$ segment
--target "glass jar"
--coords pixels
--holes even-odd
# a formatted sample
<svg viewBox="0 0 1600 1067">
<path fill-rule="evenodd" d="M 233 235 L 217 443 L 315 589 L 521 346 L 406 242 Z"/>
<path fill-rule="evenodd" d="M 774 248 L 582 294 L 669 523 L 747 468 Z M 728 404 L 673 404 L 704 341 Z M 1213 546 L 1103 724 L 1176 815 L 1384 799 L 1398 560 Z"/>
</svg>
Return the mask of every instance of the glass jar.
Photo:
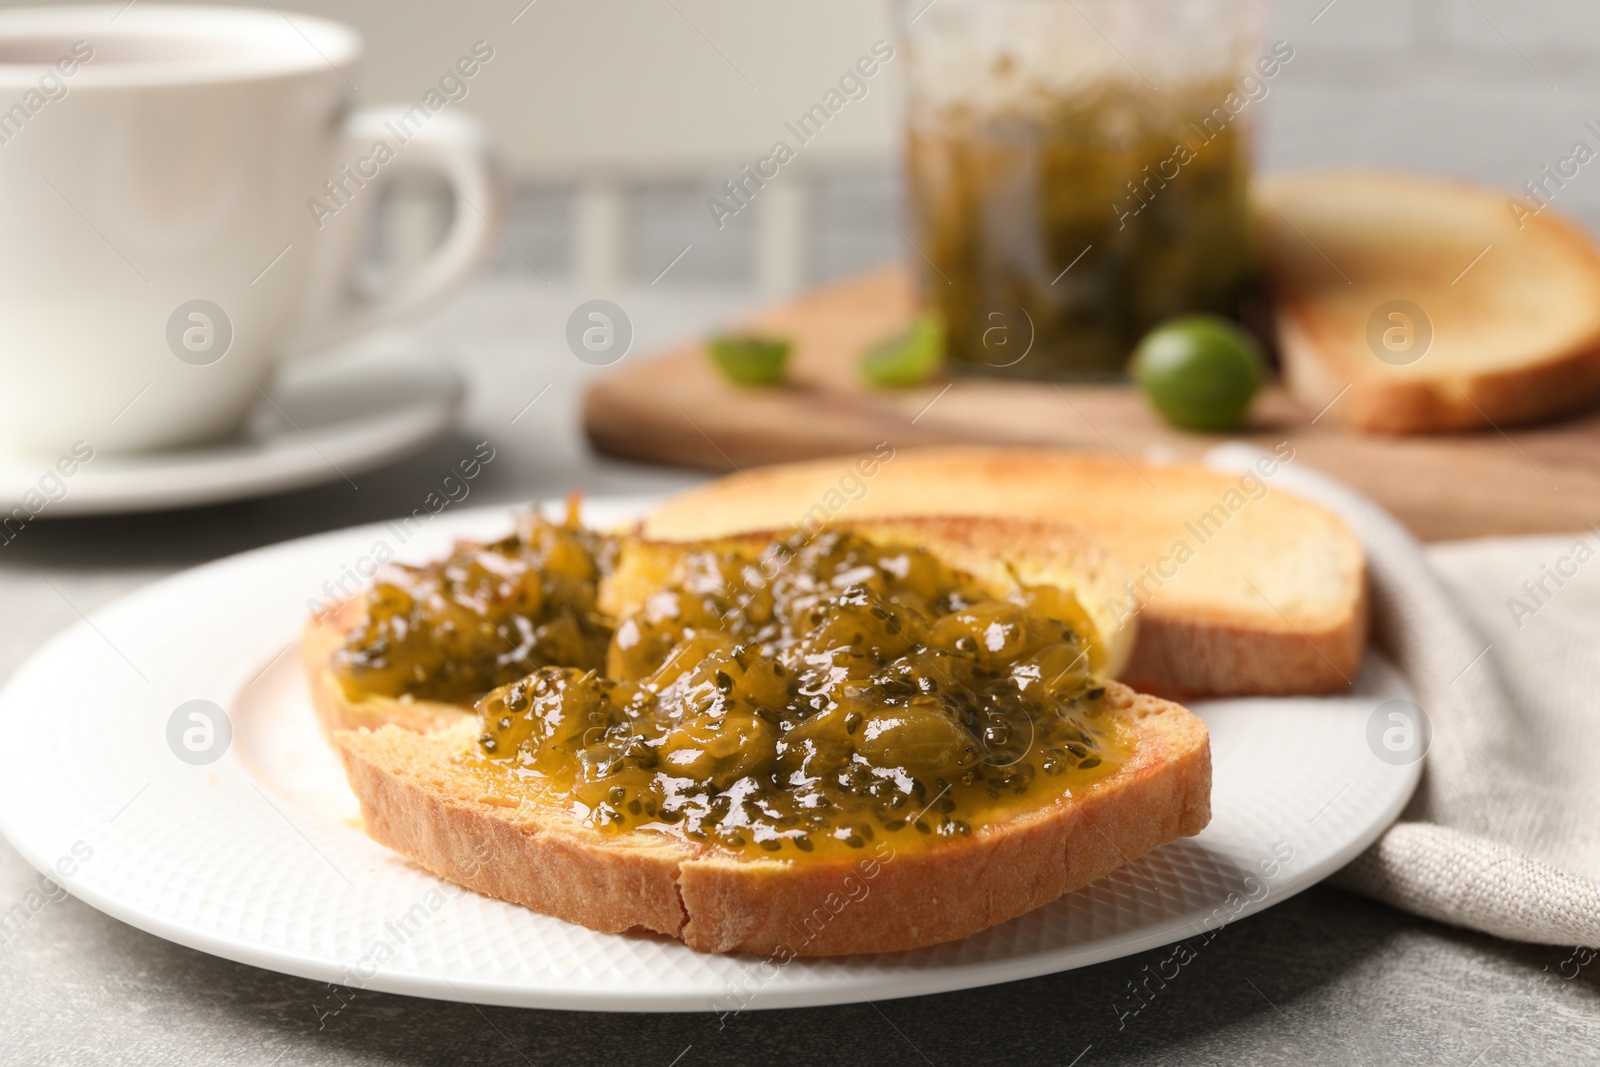
<svg viewBox="0 0 1600 1067">
<path fill-rule="evenodd" d="M 1255 0 L 904 0 L 899 10 L 908 81 L 906 161 L 909 209 L 923 301 L 945 319 L 954 368 L 1000 376 L 1093 378 L 1120 376 L 1133 347 L 1147 330 L 1174 314 L 1205 311 L 1234 315 L 1256 272 L 1249 220 L 1250 129 L 1272 79 L 1294 53 L 1286 43 L 1258 52 L 1259 3 Z"/>
</svg>

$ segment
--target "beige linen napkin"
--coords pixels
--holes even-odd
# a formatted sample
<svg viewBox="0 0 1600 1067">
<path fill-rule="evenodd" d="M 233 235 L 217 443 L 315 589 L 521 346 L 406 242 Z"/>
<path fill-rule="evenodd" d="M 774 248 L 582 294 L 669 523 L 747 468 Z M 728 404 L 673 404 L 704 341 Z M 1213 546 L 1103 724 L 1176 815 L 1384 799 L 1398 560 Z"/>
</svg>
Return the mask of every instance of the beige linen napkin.
<svg viewBox="0 0 1600 1067">
<path fill-rule="evenodd" d="M 1316 501 L 1342 514 L 1366 544 L 1373 598 L 1374 639 L 1405 672 L 1433 729 L 1419 791 L 1396 823 L 1367 851 L 1335 876 L 1333 882 L 1422 916 L 1518 940 L 1561 945 L 1600 946 L 1600 683 L 1600 531 L 1593 529 L 1568 535 L 1477 540 L 1423 546 L 1376 504 L 1339 483 L 1291 462 L 1269 481 L 1274 485 Z M 1219 470 L 1242 471 L 1262 453 L 1232 443 L 1212 450 L 1206 462 Z"/>
</svg>

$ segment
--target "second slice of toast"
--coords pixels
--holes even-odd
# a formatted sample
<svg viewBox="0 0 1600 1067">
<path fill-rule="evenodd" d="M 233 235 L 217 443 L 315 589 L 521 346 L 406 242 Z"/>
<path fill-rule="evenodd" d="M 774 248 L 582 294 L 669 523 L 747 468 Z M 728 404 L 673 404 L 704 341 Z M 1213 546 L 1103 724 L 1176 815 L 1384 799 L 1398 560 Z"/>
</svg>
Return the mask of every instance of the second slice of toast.
<svg viewBox="0 0 1600 1067">
<path fill-rule="evenodd" d="M 1127 663 L 1111 672 L 1136 688 L 1180 699 L 1212 696 L 1332 693 L 1349 687 L 1359 670 L 1368 630 L 1364 550 L 1340 517 L 1254 477 L 1229 476 L 1194 465 L 1136 465 L 1124 459 L 1056 450 L 948 447 L 894 450 L 887 459 L 847 456 L 751 469 L 681 493 L 662 504 L 644 522 L 648 537 L 687 539 L 809 523 L 820 508 L 852 523 L 919 514 L 969 515 L 1003 521 L 1046 520 L 1080 527 L 1115 555 L 1127 573 L 1098 595 L 1113 599 L 1118 613 L 1137 612 L 1138 626 Z"/>
</svg>

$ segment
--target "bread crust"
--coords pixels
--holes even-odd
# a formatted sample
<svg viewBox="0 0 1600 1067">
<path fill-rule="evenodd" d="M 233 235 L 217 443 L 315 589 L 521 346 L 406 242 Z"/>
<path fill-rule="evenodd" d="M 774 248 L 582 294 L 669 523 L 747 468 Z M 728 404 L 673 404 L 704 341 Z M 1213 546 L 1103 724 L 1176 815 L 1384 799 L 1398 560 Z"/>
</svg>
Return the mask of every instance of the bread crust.
<svg viewBox="0 0 1600 1067">
<path fill-rule="evenodd" d="M 692 852 L 668 838 L 637 833 L 606 838 L 560 812 L 525 803 L 492 790 L 457 766 L 456 759 L 473 742 L 476 722 L 465 720 L 429 735 L 394 726 L 334 732 L 333 739 L 360 805 L 366 834 L 442 877 L 479 892 L 610 933 L 640 928 L 675 936 L 683 922 L 675 885 L 677 868 Z"/>
<path fill-rule="evenodd" d="M 1275 695 L 1329 694 L 1343 692 L 1353 684 L 1367 644 L 1370 593 L 1364 563 L 1349 621 L 1314 630 L 1264 630 L 1225 620 L 1161 616 L 1147 609 L 1130 659 L 1120 676 L 1128 686 L 1173 700 L 1195 700 L 1222 694 Z"/>
<path fill-rule="evenodd" d="M 644 930 L 675 937 L 701 952 L 754 952 L 786 958 L 905 950 L 958 939 L 1041 906 L 1170 840 L 1198 833 L 1210 821 L 1210 746 L 1204 723 L 1181 706 L 1110 683 L 1107 706 L 1128 720 L 1135 740 L 1128 760 L 1113 774 L 1083 791 L 958 838 L 891 853 L 865 848 L 860 858 L 801 860 L 750 859 L 643 831 L 604 834 L 584 827 L 564 812 L 494 792 L 455 762 L 473 735 L 470 723 L 426 736 L 392 726 L 333 734 L 371 836 L 440 876 L 469 888 L 605 932 Z"/>
</svg>

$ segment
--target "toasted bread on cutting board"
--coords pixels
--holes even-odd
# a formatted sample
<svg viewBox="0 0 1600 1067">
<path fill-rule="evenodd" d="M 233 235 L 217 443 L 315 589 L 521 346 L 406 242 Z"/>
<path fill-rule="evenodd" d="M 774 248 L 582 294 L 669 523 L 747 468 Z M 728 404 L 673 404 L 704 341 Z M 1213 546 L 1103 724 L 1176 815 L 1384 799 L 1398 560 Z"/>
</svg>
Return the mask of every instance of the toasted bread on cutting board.
<svg viewBox="0 0 1600 1067">
<path fill-rule="evenodd" d="M 1486 429 L 1537 422 L 1588 408 L 1600 397 L 1600 252 L 1585 232 L 1529 195 L 1418 175 L 1357 171 L 1328 171 L 1264 178 L 1256 213 L 1274 302 L 1285 381 L 1306 408 L 1355 431 L 1400 434 Z"/>
<path fill-rule="evenodd" d="M 1112 610 L 1137 610 L 1140 622 L 1131 658 L 1119 676 L 1131 686 L 1175 697 L 1332 693 L 1349 687 L 1358 672 L 1367 636 L 1367 592 L 1364 554 L 1353 532 L 1333 513 L 1251 477 L 1228 476 L 1194 465 L 1141 465 L 1091 454 L 1044 450 L 956 447 L 901 450 L 870 460 L 844 457 L 746 470 L 672 497 L 645 518 L 645 535 L 675 541 L 813 521 L 819 515 L 854 521 L 887 516 L 937 513 L 1046 519 L 1078 525 L 1110 549 L 1131 573 Z"/>
<path fill-rule="evenodd" d="M 475 890 L 605 932 L 645 930 L 677 938 L 699 951 L 751 951 L 785 958 L 903 950 L 953 940 L 1035 909 L 1176 837 L 1196 834 L 1209 822 L 1211 767 L 1207 729 L 1197 717 L 1175 704 L 1106 682 L 1103 704 L 1126 740 L 1126 756 L 1112 772 L 1082 789 L 1005 811 L 1002 818 L 960 837 L 910 836 L 852 852 L 751 854 L 646 828 L 598 829 L 580 822 L 569 807 L 542 801 L 512 781 L 474 771 L 471 759 L 481 726 L 468 715 L 444 730 L 423 734 L 394 725 L 333 733 L 370 836 L 443 877 Z M 858 524 L 855 530 L 886 544 L 922 544 L 999 595 L 1032 583 L 1062 584 L 1080 590 L 1114 581 L 1121 569 L 1069 529 L 1012 520 L 925 518 Z M 635 566 L 623 560 L 610 595 L 619 610 L 648 596 L 651 545 L 635 543 L 644 558 Z"/>
</svg>

